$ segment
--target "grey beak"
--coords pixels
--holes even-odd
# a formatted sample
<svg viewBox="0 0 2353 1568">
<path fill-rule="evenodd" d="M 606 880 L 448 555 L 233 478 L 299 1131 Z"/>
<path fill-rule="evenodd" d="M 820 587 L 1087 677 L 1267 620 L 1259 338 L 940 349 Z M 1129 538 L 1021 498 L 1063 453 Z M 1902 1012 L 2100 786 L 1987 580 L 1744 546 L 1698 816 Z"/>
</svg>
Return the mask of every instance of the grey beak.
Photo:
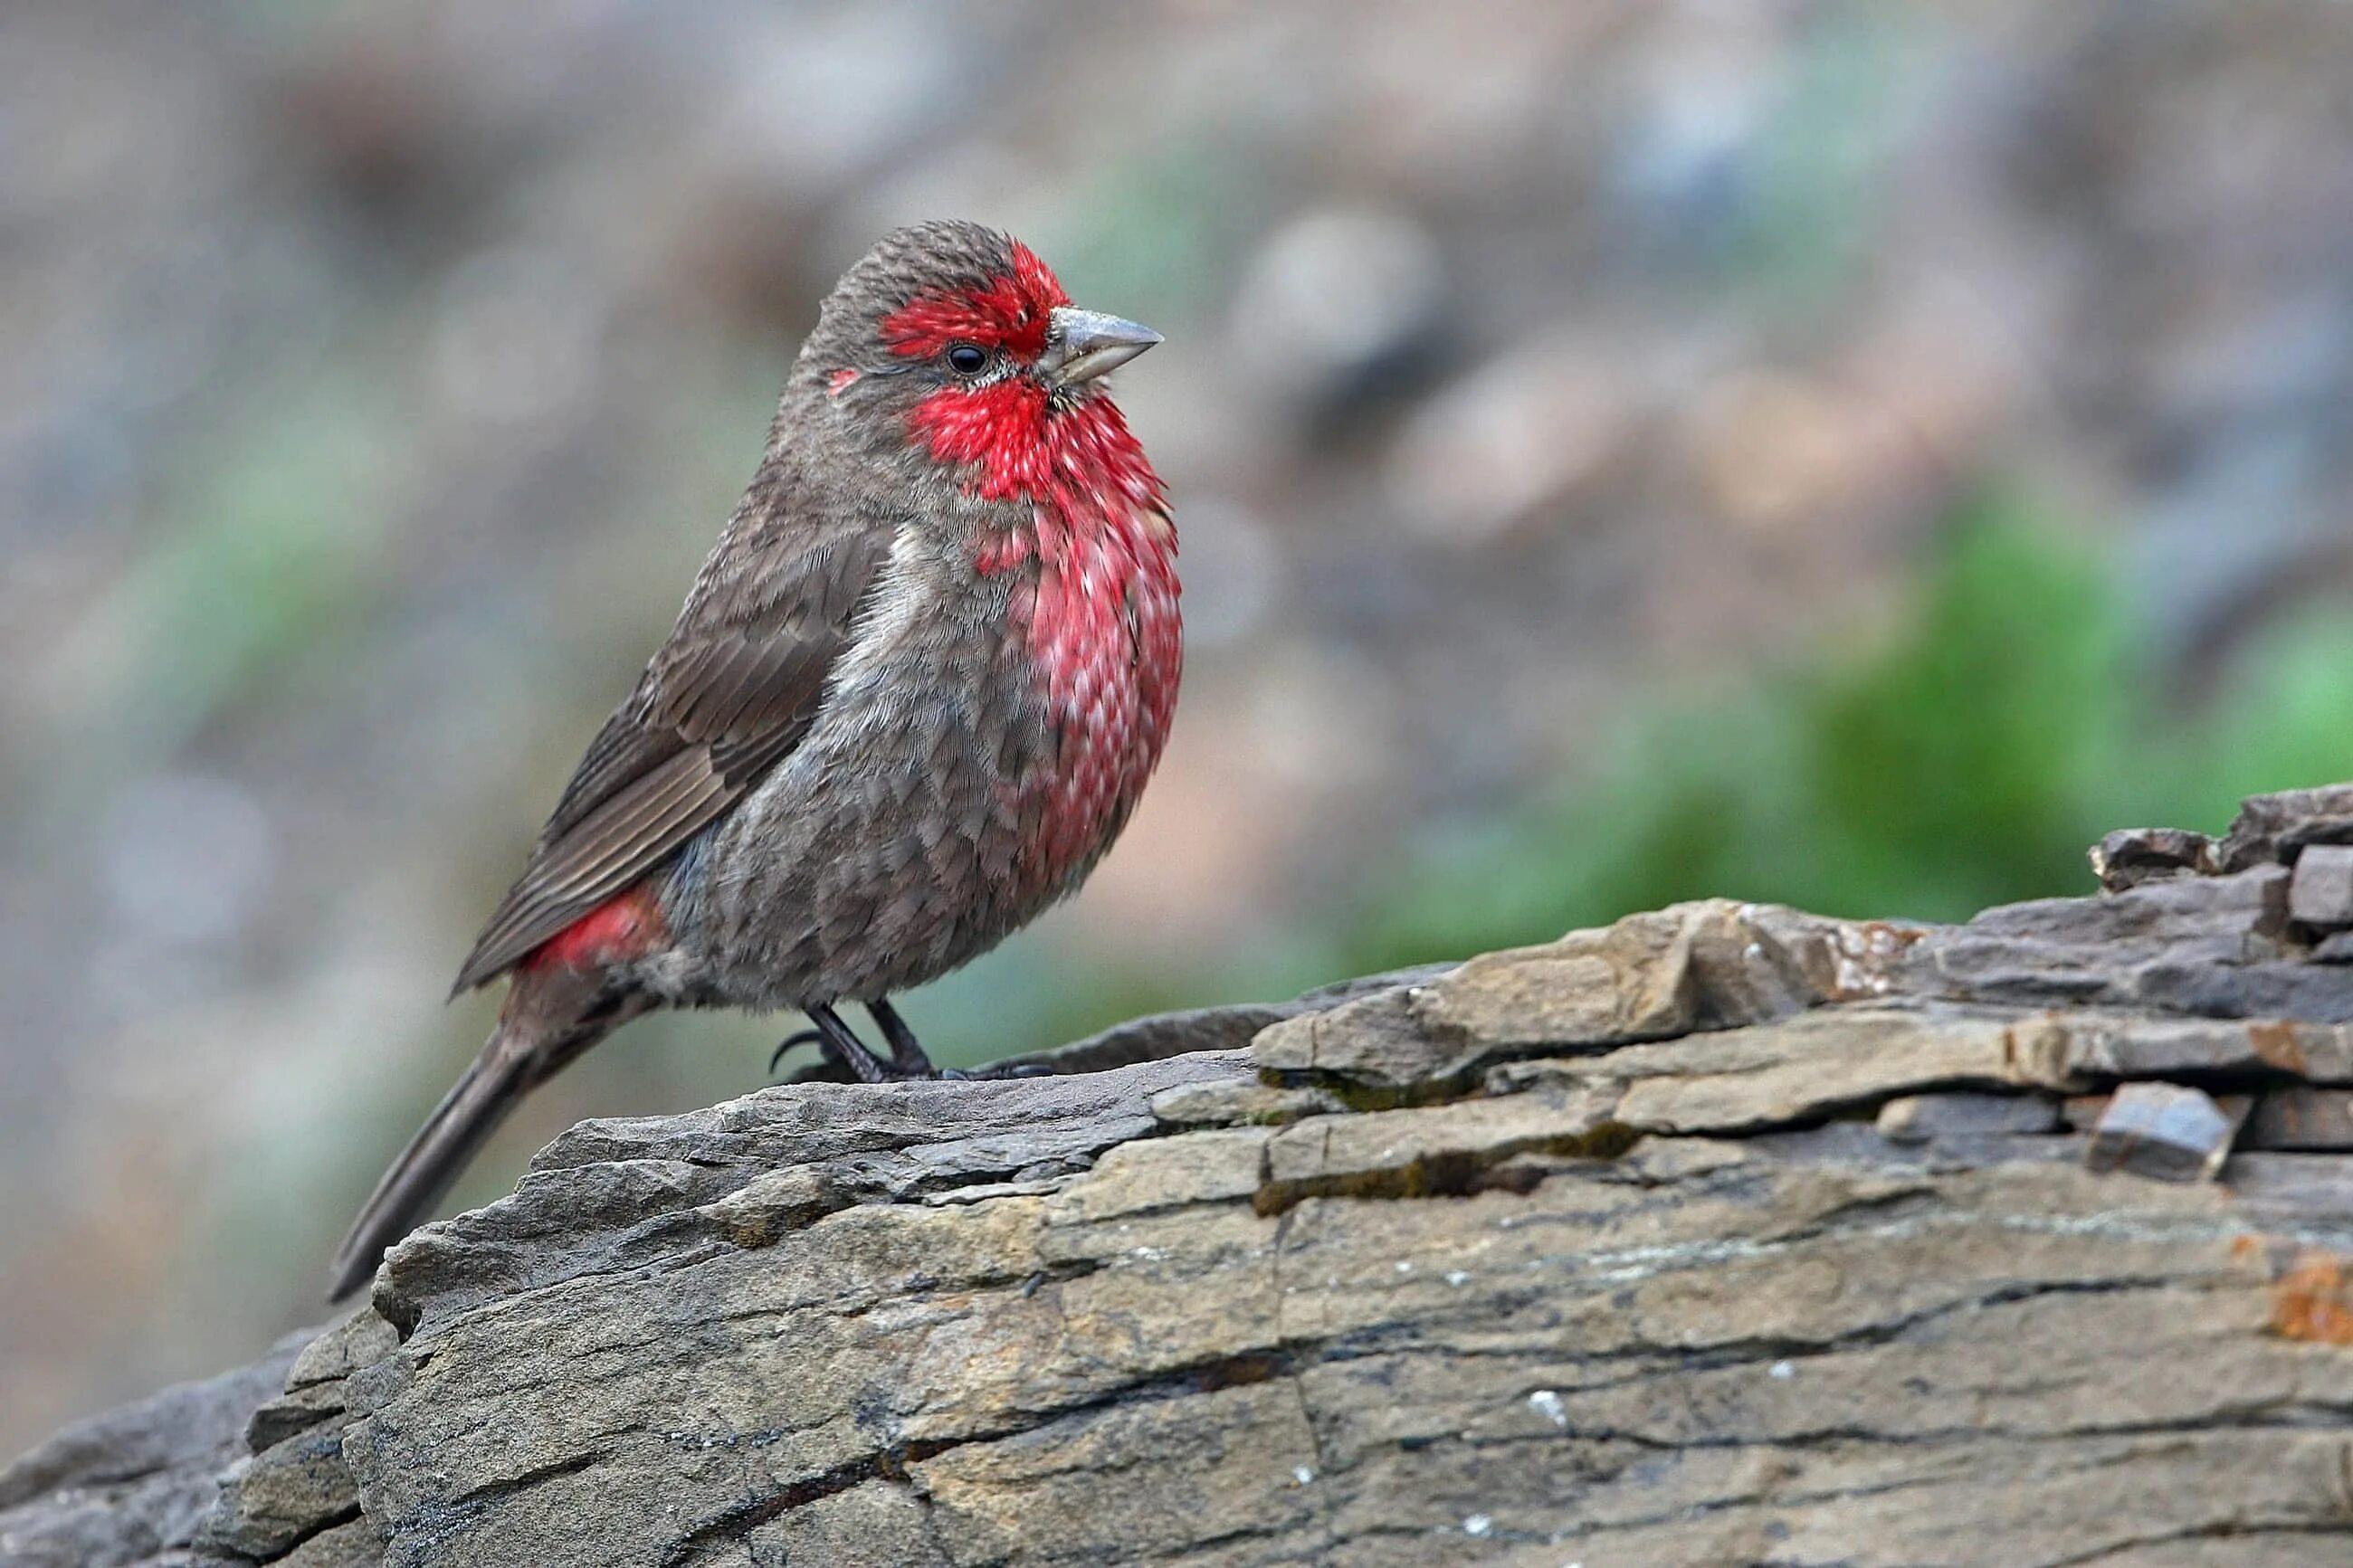
<svg viewBox="0 0 2353 1568">
<path fill-rule="evenodd" d="M 1040 367 L 1050 383 L 1061 387 L 1092 380 L 1131 360 L 1164 340 L 1159 333 L 1138 323 L 1108 314 L 1060 306 L 1050 310 L 1048 345 Z"/>
</svg>

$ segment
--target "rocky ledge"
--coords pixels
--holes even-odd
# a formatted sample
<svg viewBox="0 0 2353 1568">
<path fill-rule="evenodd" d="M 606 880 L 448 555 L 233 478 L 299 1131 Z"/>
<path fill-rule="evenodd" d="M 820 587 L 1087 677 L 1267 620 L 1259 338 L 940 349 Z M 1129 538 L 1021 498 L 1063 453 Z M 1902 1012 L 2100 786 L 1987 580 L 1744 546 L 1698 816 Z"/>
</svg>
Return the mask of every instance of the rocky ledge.
<svg viewBox="0 0 2353 1568">
<path fill-rule="evenodd" d="M 2123 833 L 2094 851 L 2102 895 L 1994 910 L 1962 926 L 1828 920 L 1771 906 L 1698 902 L 1445 969 L 1358 983 L 1292 1004 L 1149 1019 L 1048 1057 L 1060 1076 L 973 1083 L 775 1087 L 687 1117 L 582 1123 L 543 1151 L 511 1198 L 416 1234 L 387 1258 L 367 1309 L 259 1365 L 72 1428 L 0 1474 L 0 1559 L 11 1564 L 554 1565 L 1440 1564 L 2311 1564 L 2353 1548 L 2353 786 L 2253 800 L 2229 837 Z"/>
</svg>

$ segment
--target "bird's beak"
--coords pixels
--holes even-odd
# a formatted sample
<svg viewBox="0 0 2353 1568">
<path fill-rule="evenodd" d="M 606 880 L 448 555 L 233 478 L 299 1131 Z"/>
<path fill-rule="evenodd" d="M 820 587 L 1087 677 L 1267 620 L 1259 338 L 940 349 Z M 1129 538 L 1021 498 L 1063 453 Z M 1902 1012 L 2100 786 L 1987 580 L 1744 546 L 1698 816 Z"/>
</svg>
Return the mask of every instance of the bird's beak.
<svg viewBox="0 0 2353 1568">
<path fill-rule="evenodd" d="M 1092 380 L 1131 360 L 1164 340 L 1159 333 L 1136 322 L 1106 314 L 1065 306 L 1050 310 L 1048 345 L 1039 366 L 1050 386 L 1071 386 Z"/>
</svg>

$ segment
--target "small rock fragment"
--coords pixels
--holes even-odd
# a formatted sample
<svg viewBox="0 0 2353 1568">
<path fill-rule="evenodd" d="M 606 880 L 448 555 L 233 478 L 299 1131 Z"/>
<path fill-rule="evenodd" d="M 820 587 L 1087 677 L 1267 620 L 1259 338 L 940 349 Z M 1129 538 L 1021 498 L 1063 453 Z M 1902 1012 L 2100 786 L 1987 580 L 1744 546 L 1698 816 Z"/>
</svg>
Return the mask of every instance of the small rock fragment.
<svg viewBox="0 0 2353 1568">
<path fill-rule="evenodd" d="M 2063 1089 L 2114 1080 L 2171 1080 L 2185 1077 L 2288 1073 L 2320 1082 L 2353 1082 L 2353 1026 L 2274 1016 L 2174 1017 L 2137 1016 L 2098 1007 L 2043 1012 L 2016 1026 L 2012 1034 L 2016 1054 L 2032 1082 Z"/>
<path fill-rule="evenodd" d="M 2320 845 L 2306 848 L 2296 861 L 2290 889 L 2290 917 L 2307 926 L 2332 928 L 2353 926 L 2353 846 Z"/>
<path fill-rule="evenodd" d="M 1413 998 L 1418 987 L 1398 987 L 1326 1010 L 1284 1019 L 1258 1033 L 1252 1043 L 1253 1060 L 1262 1071 L 1324 1073 L 1377 1090 L 1398 1091 L 1450 1082 L 1471 1069 L 1486 1052 L 1486 1043 L 1458 1031 L 1425 1028 L 1417 1017 Z"/>
<path fill-rule="evenodd" d="M 2118 892 L 2147 881 L 2179 876 L 2211 873 L 2215 868 L 2215 842 L 2207 835 L 2177 828 L 2121 829 L 2107 835 L 2089 851 L 2092 868 L 2104 892 Z"/>
<path fill-rule="evenodd" d="M 1914 939 L 1910 931 L 1883 922 L 1838 922 L 1777 908 L 1715 899 L 1627 917 L 1607 928 L 1573 931 L 1552 943 L 1483 954 L 1412 994 L 1414 1015 L 1426 1031 L 1441 1038 L 1469 1038 L 1502 1051 L 1543 1047 L 1591 1049 L 1786 1018 L 1822 1001 L 1875 994 L 1883 971 Z"/>
<path fill-rule="evenodd" d="M 249 1419 L 246 1430 L 246 1444 L 257 1453 L 345 1412 L 344 1384 L 340 1381 L 301 1384 L 259 1405 Z"/>
<path fill-rule="evenodd" d="M 2160 1180 L 2181 1182 L 2212 1180 L 2227 1158 L 2249 1103 L 2244 1097 L 2232 1097 L 2236 1108 L 2229 1107 L 2196 1088 L 2157 1082 L 2124 1084 L 2111 1096 L 2085 1152 L 2085 1166 L 2094 1171 L 2120 1171 Z"/>
<path fill-rule="evenodd" d="M 298 1542 L 325 1528 L 346 1521 L 359 1510 L 356 1483 L 342 1455 L 342 1427 L 301 1432 L 254 1456 L 248 1467 L 229 1479 L 196 1533 L 198 1547 L 266 1562 L 282 1556 Z"/>
</svg>

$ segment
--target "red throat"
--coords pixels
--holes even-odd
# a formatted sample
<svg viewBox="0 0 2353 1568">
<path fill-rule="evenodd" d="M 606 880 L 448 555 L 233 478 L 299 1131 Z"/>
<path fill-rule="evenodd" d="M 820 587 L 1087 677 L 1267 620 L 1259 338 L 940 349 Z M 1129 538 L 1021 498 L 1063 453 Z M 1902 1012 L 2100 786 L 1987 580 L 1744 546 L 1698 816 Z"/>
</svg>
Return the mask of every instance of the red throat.
<svg viewBox="0 0 2353 1568">
<path fill-rule="evenodd" d="M 1161 754 L 1173 712 L 1182 661 L 1175 530 L 1167 519 L 1165 489 L 1114 405 L 1096 392 L 1063 405 L 1029 372 L 1046 346 L 1051 311 L 1070 300 L 1035 254 L 1015 244 L 1012 272 L 980 289 L 923 298 L 886 318 L 881 331 L 894 355 L 929 357 L 965 342 L 1003 353 L 1012 372 L 981 386 L 946 385 L 924 397 L 909 415 L 910 436 L 937 462 L 960 475 L 965 493 L 1028 517 L 975 540 L 975 566 L 985 577 L 1031 568 L 1015 582 L 1009 609 L 1014 633 L 1027 643 L 1039 695 L 1059 743 L 1052 766 L 1019 786 L 1025 812 L 1036 812 L 1037 827 L 1025 841 L 1022 870 L 1036 887 L 1051 889 L 1091 863 L 1124 823 Z"/>
</svg>

